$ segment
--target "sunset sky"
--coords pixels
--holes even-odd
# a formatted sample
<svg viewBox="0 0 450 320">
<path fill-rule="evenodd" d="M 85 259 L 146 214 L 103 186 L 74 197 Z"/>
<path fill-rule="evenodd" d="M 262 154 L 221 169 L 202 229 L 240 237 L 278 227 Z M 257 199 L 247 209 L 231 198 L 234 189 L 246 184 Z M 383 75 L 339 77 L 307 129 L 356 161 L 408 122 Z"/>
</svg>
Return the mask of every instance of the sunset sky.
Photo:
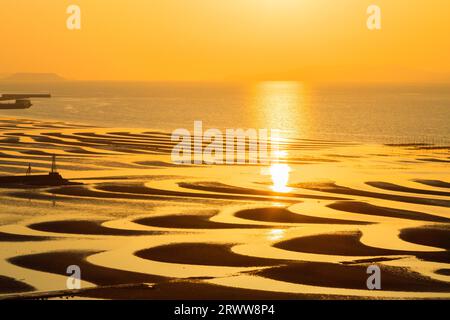
<svg viewBox="0 0 450 320">
<path fill-rule="evenodd" d="M 196 0 L 38 0 L 1 0 L 0 23 L 2 47 L 0 51 L 0 74 L 20 72 L 55 72 L 68 79 L 87 80 L 288 80 L 313 81 L 431 81 L 450 80 L 450 1 L 446 0 Z M 72 32 L 66 28 L 66 8 L 71 4 L 80 5 L 82 12 L 82 30 Z M 369 31 L 366 27 L 366 8 L 373 3 L 382 8 L 382 31 Z"/>
</svg>

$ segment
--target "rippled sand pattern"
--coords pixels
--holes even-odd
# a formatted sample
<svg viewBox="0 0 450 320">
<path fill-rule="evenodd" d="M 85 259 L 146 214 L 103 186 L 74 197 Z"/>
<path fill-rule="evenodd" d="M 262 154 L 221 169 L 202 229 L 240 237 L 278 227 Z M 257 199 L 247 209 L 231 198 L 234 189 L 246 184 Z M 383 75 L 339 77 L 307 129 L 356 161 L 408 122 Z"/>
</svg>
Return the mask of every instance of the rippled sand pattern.
<svg viewBox="0 0 450 320">
<path fill-rule="evenodd" d="M 264 299 L 417 298 L 450 298 L 450 191 L 449 148 L 418 144 L 402 145 L 362 145 L 348 142 L 287 139 L 281 144 L 282 156 L 276 169 L 262 165 L 176 165 L 171 162 L 170 153 L 174 145 L 169 134 L 142 129 L 102 128 L 48 121 L 0 119 L 0 175 L 24 174 L 30 163 L 33 173 L 44 173 L 49 170 L 51 154 L 57 156 L 59 172 L 66 178 L 83 184 L 57 187 L 0 187 L 0 298 L 71 296 L 99 298 L 180 299 Z M 81 266 L 83 285 L 81 291 L 66 290 L 66 270 L 69 265 Z M 368 265 L 380 265 L 382 290 L 368 290 L 366 285 Z"/>
</svg>

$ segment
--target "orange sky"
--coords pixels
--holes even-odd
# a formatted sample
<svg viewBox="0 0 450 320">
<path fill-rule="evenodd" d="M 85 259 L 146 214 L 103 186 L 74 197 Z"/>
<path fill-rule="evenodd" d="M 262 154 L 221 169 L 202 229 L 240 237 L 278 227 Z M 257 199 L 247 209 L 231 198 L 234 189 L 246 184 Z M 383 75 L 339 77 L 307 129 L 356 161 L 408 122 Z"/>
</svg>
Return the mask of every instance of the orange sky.
<svg viewBox="0 0 450 320">
<path fill-rule="evenodd" d="M 436 81 L 450 78 L 450 1 L 444 0 L 184 0 L 1 0 L 0 21 L 2 48 L 0 52 L 0 74 L 20 72 L 55 72 L 69 79 L 100 80 L 287 80 L 320 81 Z M 369 31 L 366 27 L 366 9 L 373 2 L 382 8 L 382 31 Z M 71 4 L 78 4 L 82 11 L 82 30 L 70 32 L 66 27 L 66 7 Z"/>
</svg>

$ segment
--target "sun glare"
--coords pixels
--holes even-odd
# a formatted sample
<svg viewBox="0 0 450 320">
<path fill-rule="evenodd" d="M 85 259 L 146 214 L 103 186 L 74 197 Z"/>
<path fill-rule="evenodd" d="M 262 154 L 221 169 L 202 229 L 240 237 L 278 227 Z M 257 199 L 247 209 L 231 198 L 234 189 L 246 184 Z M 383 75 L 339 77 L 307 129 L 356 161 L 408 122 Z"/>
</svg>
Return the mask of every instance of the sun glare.
<svg viewBox="0 0 450 320">
<path fill-rule="evenodd" d="M 292 189 L 291 188 L 287 186 L 289 181 L 289 177 L 291 169 L 289 166 L 290 165 L 277 163 L 276 164 L 272 164 L 269 170 L 270 172 L 273 184 L 271 188 L 272 188 L 273 191 L 278 192 L 288 192 Z"/>
<path fill-rule="evenodd" d="M 269 231 L 267 235 L 267 239 L 271 241 L 277 241 L 281 240 L 284 236 L 285 231 L 282 229 L 273 229 Z"/>
</svg>

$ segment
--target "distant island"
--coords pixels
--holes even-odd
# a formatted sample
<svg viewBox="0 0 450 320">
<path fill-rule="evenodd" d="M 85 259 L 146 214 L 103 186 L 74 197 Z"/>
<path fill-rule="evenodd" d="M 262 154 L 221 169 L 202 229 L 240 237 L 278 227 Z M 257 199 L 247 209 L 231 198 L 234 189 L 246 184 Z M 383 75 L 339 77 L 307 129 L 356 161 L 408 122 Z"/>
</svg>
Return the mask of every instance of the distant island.
<svg viewBox="0 0 450 320">
<path fill-rule="evenodd" d="M 1 81 L 14 82 L 58 82 L 67 80 L 57 74 L 53 73 L 16 73 L 5 77 L 1 79 Z"/>
</svg>

